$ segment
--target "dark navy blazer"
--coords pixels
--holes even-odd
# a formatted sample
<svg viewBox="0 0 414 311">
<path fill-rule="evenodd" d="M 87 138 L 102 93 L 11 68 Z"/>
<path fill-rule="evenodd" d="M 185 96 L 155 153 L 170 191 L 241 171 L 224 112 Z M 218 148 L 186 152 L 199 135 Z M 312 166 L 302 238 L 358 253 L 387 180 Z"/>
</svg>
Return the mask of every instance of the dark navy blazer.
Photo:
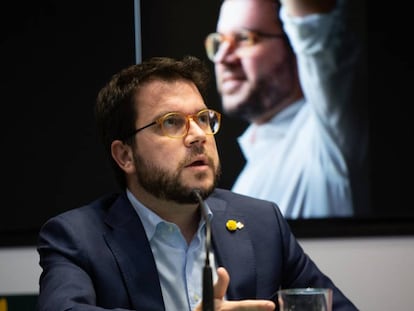
<svg viewBox="0 0 414 311">
<path fill-rule="evenodd" d="M 140 219 L 124 193 L 107 195 L 85 206 L 65 212 L 52 218 L 43 225 L 39 234 L 38 249 L 42 270 L 38 303 L 39 310 L 57 311 L 62 310 L 165 310 L 158 275 L 152 252 Z M 274 203 L 239 195 L 223 189 L 217 189 L 206 201 L 213 213 L 212 226 L 212 242 L 217 264 L 226 268 L 230 275 L 230 283 L 227 294 L 228 300 L 241 299 L 268 298 L 274 295 L 279 288 L 316 287 L 329 287 L 334 290 L 333 311 L 357 309 L 304 252 L 292 234 L 287 223 Z M 226 229 L 226 223 L 230 218 L 244 224 L 244 228 L 231 232 Z"/>
</svg>

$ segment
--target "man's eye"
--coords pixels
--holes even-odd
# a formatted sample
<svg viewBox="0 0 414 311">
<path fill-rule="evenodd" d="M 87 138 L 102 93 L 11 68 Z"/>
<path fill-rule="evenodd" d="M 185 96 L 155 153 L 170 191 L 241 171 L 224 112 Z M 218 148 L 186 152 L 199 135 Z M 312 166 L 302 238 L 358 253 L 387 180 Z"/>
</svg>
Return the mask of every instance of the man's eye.
<svg viewBox="0 0 414 311">
<path fill-rule="evenodd" d="M 209 122 L 209 117 L 206 113 L 205 115 L 202 115 L 198 116 L 198 120 L 200 124 L 208 124 Z"/>
<path fill-rule="evenodd" d="M 177 116 L 171 116 L 167 118 L 163 121 L 163 126 L 167 128 L 177 127 L 181 127 L 185 123 L 185 119 L 181 117 Z"/>
<path fill-rule="evenodd" d="M 246 33 L 240 33 L 236 35 L 235 38 L 236 41 L 241 44 L 251 44 L 252 42 L 252 38 L 250 34 Z"/>
</svg>

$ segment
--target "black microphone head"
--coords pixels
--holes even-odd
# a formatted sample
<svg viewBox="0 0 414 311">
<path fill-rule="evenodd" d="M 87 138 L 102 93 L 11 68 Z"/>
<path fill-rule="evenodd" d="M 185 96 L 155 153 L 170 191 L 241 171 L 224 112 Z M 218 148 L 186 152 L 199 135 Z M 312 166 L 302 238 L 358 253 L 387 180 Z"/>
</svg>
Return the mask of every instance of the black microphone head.
<svg viewBox="0 0 414 311">
<path fill-rule="evenodd" d="M 196 188 L 193 188 L 191 192 L 193 196 L 197 201 L 198 202 L 200 202 L 202 199 L 200 192 L 200 189 Z"/>
</svg>

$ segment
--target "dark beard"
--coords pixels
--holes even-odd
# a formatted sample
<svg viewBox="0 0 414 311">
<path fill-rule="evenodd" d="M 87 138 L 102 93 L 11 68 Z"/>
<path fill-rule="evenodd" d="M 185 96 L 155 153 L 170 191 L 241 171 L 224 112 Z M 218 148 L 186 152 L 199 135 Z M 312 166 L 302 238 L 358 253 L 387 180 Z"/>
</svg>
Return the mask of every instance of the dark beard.
<svg viewBox="0 0 414 311">
<path fill-rule="evenodd" d="M 249 96 L 240 104 L 234 110 L 230 111 L 225 111 L 228 116 L 233 117 L 240 118 L 246 121 L 250 122 L 253 120 L 261 117 L 276 105 L 277 105 L 283 95 L 281 94 L 279 89 L 275 86 L 270 84 L 269 81 L 262 79 L 257 84 L 254 89 L 251 89 Z"/>
<path fill-rule="evenodd" d="M 143 160 L 139 154 L 134 153 L 134 161 L 137 172 L 137 182 L 148 192 L 158 198 L 183 204 L 199 203 L 192 193 L 193 188 L 185 186 L 179 182 L 180 178 L 181 170 L 185 163 L 188 163 L 188 159 L 179 164 L 177 170 L 173 175 L 156 166 Z M 205 199 L 211 194 L 217 185 L 221 170 L 220 165 L 219 164 L 215 173 L 213 184 L 207 189 L 199 189 L 201 196 Z M 214 167 L 213 160 L 209 157 L 209 163 L 210 167 Z M 193 149 L 193 155 L 201 153 L 200 151 Z M 197 177 L 201 179 L 206 174 L 200 173 Z"/>
</svg>

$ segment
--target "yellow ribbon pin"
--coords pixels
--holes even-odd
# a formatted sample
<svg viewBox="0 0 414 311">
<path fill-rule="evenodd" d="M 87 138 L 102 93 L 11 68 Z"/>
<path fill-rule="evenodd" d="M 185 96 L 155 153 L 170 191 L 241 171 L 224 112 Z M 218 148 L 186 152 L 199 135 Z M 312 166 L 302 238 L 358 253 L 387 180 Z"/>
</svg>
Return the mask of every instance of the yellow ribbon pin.
<svg viewBox="0 0 414 311">
<path fill-rule="evenodd" d="M 230 231 L 232 232 L 237 230 L 238 229 L 242 229 L 244 226 L 244 224 L 235 220 L 231 220 L 233 219 L 226 221 L 226 228 Z"/>
</svg>

